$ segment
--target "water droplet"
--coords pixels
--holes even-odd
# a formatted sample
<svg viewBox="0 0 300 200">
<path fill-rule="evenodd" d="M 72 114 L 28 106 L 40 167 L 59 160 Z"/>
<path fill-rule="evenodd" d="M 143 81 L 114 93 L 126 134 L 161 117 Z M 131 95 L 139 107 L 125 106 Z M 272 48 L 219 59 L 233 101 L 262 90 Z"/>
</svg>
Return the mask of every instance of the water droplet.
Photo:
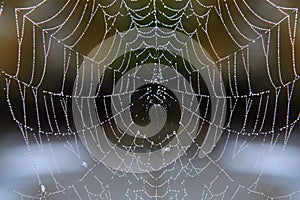
<svg viewBox="0 0 300 200">
<path fill-rule="evenodd" d="M 40 188 L 41 193 L 45 193 L 46 189 L 44 185 L 42 184 L 41 183 Z"/>
<path fill-rule="evenodd" d="M 3 1 L 2 4 L 0 6 L 0 17 L 2 15 L 3 9 Z"/>
<path fill-rule="evenodd" d="M 169 146 L 168 148 L 167 146 L 164 150 L 165 152 L 169 152 L 170 150 Z"/>
</svg>

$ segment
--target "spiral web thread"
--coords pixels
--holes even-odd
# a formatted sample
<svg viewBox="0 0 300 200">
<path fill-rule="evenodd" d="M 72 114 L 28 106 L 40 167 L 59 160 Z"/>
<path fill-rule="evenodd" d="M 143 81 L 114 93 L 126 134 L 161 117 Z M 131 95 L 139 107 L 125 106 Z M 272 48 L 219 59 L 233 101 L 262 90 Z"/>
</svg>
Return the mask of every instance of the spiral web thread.
<svg viewBox="0 0 300 200">
<path fill-rule="evenodd" d="M 213 125 L 222 130 L 226 140 L 218 156 L 207 155 L 201 165 L 197 165 L 197 156 L 191 156 L 186 162 L 180 159 L 158 173 L 138 174 L 129 174 L 106 168 L 106 172 L 110 174 L 110 178 L 123 180 L 122 185 L 126 199 L 189 199 L 189 190 L 185 184 L 190 180 L 199 178 L 212 167 L 215 171 L 210 178 L 203 181 L 197 192 L 201 199 L 233 199 L 241 192 L 257 195 L 261 198 L 282 199 L 291 199 L 300 191 L 296 190 L 282 196 L 273 196 L 260 190 L 259 185 L 264 173 L 264 169 L 247 185 L 242 184 L 225 169 L 219 163 L 228 147 L 229 138 L 235 138 L 232 160 L 256 141 L 263 146 L 269 146 L 268 151 L 257 156 L 257 160 L 267 159 L 275 144 L 282 142 L 280 157 L 282 157 L 292 131 L 299 120 L 299 116 L 290 117 L 290 111 L 295 89 L 299 76 L 296 65 L 295 43 L 298 9 L 278 6 L 270 1 L 217 1 L 210 4 L 195 0 L 170 2 L 161 0 L 153 0 L 143 4 L 136 1 L 106 1 L 88 0 L 86 1 L 65 1 L 56 7 L 60 7 L 50 16 L 41 14 L 51 2 L 44 1 L 34 6 L 15 9 L 18 44 L 18 60 L 15 74 L 10 74 L 4 71 L 0 72 L 6 81 L 7 100 L 13 119 L 18 125 L 22 133 L 40 188 L 39 193 L 30 195 L 17 192 L 21 199 L 56 199 L 57 196 L 72 193 L 79 199 L 111 199 L 114 191 L 107 178 L 96 172 L 102 166 L 100 162 L 92 157 L 88 157 L 83 150 L 79 148 L 77 132 L 82 131 L 71 128 L 69 104 L 74 97 L 66 88 L 69 77 L 77 76 L 82 60 L 86 58 L 89 62 L 82 65 L 98 64 L 95 58 L 86 56 L 86 51 L 81 52 L 82 42 L 87 41 L 86 37 L 96 18 L 104 18 L 103 28 L 104 34 L 100 35 L 100 29 L 93 31 L 95 35 L 99 34 L 102 39 L 134 28 L 152 27 L 153 31 L 147 34 L 153 37 L 163 37 L 158 34 L 162 27 L 182 32 L 205 46 L 220 71 L 223 81 L 228 84 L 229 90 L 222 96 L 217 96 L 213 98 L 227 98 L 229 103 L 229 118 L 225 125 L 220 127 L 217 122 Z M 53 140 L 59 141 L 78 161 L 77 165 L 81 165 L 81 173 L 76 181 L 67 183 L 60 179 L 60 164 L 56 159 L 57 152 L 52 148 Z M 63 54 L 58 58 L 64 66 L 55 66 L 62 71 L 55 79 L 60 82 L 60 87 L 50 91 L 44 83 L 50 81 L 48 71 L 50 61 L 53 62 L 55 50 Z M 264 65 L 258 67 L 264 69 L 265 80 L 272 87 L 255 90 L 255 55 L 255 51 L 261 52 Z M 45 185 L 45 177 L 40 175 L 31 146 L 34 142 L 45 157 L 45 161 L 48 165 L 50 179 Z M 215 36 L 215 29 L 225 31 L 229 47 L 221 47 Z M 282 95 L 286 98 L 285 119 L 278 119 L 279 112 L 277 104 Z M 16 93 L 21 103 L 22 114 L 16 114 L 12 92 Z M 236 128 L 233 122 L 238 120 L 236 114 L 238 107 L 243 109 L 243 120 L 239 119 L 240 127 Z M 261 11 L 255 6 L 255 2 L 271 10 L 273 14 Z M 224 186 L 222 191 L 214 191 L 214 185 L 218 182 L 222 182 Z M 90 189 L 87 185 L 92 178 L 98 189 Z M 111 95 L 117 98 L 121 95 L 133 93 L 126 88 L 124 93 Z M 31 51 L 32 58 L 23 58 L 24 51 Z M 46 115 L 46 129 L 44 129 L 40 117 Z M 87 97 L 89 103 L 94 103 L 95 96 L 91 95 Z M 181 87 L 178 92 L 185 98 L 186 90 Z M 197 116 L 197 112 L 187 109 L 182 110 Z M 33 100 L 34 104 L 29 106 L 26 102 L 28 98 Z M 31 71 L 30 75 L 23 76 L 24 70 Z M 239 74 L 245 80 L 242 87 Z M 267 126 L 269 114 L 272 126 Z M 283 59 L 290 64 L 282 66 Z M 254 118 L 254 124 L 250 124 L 250 117 Z M 119 116 L 124 111 L 116 111 Z M 283 75 L 287 70 L 289 77 Z M 69 26 L 73 26 L 72 31 L 68 30 Z M 184 41 L 178 41 L 184 47 Z M 283 42 L 285 51 L 281 51 Z M 216 24 L 210 19 L 217 19 Z M 28 122 L 35 121 L 35 126 Z M 144 43 L 145 47 L 153 47 Z M 211 81 L 215 80 L 212 73 Z M 84 127 L 90 130 L 94 127 Z M 112 107 L 116 106 L 112 100 Z M 141 32 L 140 37 L 146 34 Z M 146 60 L 140 60 L 141 64 Z M 270 58 L 275 55 L 276 59 Z"/>
</svg>

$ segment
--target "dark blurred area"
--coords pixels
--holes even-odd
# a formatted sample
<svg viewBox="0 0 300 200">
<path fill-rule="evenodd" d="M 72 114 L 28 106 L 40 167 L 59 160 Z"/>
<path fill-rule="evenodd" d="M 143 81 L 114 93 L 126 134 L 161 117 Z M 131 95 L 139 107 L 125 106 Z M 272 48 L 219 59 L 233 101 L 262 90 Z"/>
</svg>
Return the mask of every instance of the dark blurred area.
<svg viewBox="0 0 300 200">
<path fill-rule="evenodd" d="M 83 1 L 73 2 L 64 8 L 64 1 L 48 1 L 33 12 L 26 10 L 15 12 L 15 8 L 36 5 L 39 1 L 24 2 L 14 1 L 5 2 L 1 18 L 1 48 L 1 66 L 5 72 L 13 76 L 17 73 L 20 80 L 35 87 L 39 86 L 39 91 L 47 91 L 55 93 L 71 94 L 76 74 L 76 66 L 82 62 L 82 58 L 76 61 L 76 52 L 85 56 L 104 39 L 109 37 L 117 31 L 122 31 L 130 29 L 130 15 L 117 15 L 114 19 L 104 20 L 104 12 L 113 15 L 118 12 L 124 13 L 128 12 L 124 6 L 118 8 L 118 4 L 103 10 L 99 9 L 96 13 L 96 17 L 89 19 L 93 4 Z M 191 9 L 187 8 L 182 18 L 182 29 L 191 33 L 196 30 L 201 43 L 214 60 L 221 71 L 226 90 L 226 96 L 231 97 L 265 93 L 267 95 L 251 95 L 252 105 L 246 125 L 246 129 L 251 132 L 253 128 L 260 97 L 264 103 L 268 99 L 268 107 L 264 125 L 261 132 L 270 131 L 274 123 L 276 130 L 286 125 L 285 117 L 289 115 L 289 123 L 297 119 L 299 112 L 299 81 L 293 81 L 298 79 L 300 68 L 297 64 L 299 59 L 299 31 L 296 32 L 295 54 L 293 60 L 293 52 L 289 37 L 287 17 L 266 3 L 255 3 L 251 1 L 247 3 L 258 11 L 263 9 L 263 16 L 269 20 L 278 21 L 285 19 L 280 25 L 280 42 L 277 41 L 277 26 L 269 23 L 255 21 L 253 13 L 247 13 L 246 7 L 240 7 L 249 15 L 248 20 L 264 28 L 259 33 L 263 35 L 266 43 L 270 42 L 268 64 L 266 61 L 261 42 L 256 33 L 248 27 L 244 27 L 246 23 L 241 19 L 235 21 L 239 28 L 245 28 L 244 33 L 247 37 L 252 39 L 251 44 L 237 32 L 230 21 L 230 17 L 225 13 L 226 7 L 221 1 L 218 5 L 223 12 L 223 22 L 214 9 L 209 10 L 209 18 L 204 17 L 202 25 L 198 25 L 192 15 L 186 22 L 185 19 Z M 231 98 L 242 100 L 237 102 L 236 109 L 231 121 L 230 128 L 237 131 L 241 130 L 245 117 L 247 98 Z M 16 110 L 20 110 L 22 105 L 20 95 L 13 91 L 18 90 L 17 82 L 11 81 L 10 86 L 14 99 L 12 107 Z M 18 49 L 17 28 L 20 34 L 23 29 L 23 42 L 20 50 L 21 54 L 18 59 Z M 33 110 L 29 109 L 28 122 L 33 123 L 32 127 L 37 127 L 35 115 Z M 51 46 L 48 57 L 44 59 L 44 40 L 50 41 Z M 299 3 L 292 1 L 286 1 L 277 4 L 288 7 L 297 7 Z M 145 21 L 140 21 L 137 23 L 153 26 L 151 14 Z M 144 6 L 142 2 L 128 2 L 129 6 L 136 8 Z M 65 24 L 64 21 L 72 9 L 76 4 L 76 9 L 69 20 Z M 64 59 L 68 59 L 69 68 L 64 78 Z M 247 75 L 245 68 L 246 57 L 249 56 L 249 75 Z M 231 37 L 235 37 L 240 45 L 248 45 L 249 49 L 237 46 Z M 52 20 L 46 20 L 63 7 L 64 9 Z M 200 7 L 195 11 L 200 15 L 208 11 Z M 292 87 L 293 91 L 289 105 L 287 101 L 287 96 Z M 29 94 L 26 102 L 30 105 L 33 100 L 33 94 Z M 173 5 L 179 8 L 186 4 L 184 0 Z M 158 15 L 160 21 L 167 23 L 169 22 L 166 17 Z M 207 25 L 207 33 L 211 36 L 209 42 L 203 29 Z M 42 122 L 42 126 L 49 131 L 48 121 Z M 217 1 L 207 1 L 206 5 L 217 5 Z M 290 25 L 294 26 L 293 12 L 291 11 Z M 166 12 L 159 0 L 156 6 Z M 38 22 L 34 29 L 32 28 L 32 24 L 29 19 Z M 230 31 L 231 38 L 222 24 L 225 23 Z M 17 118 L 22 119 L 22 112 L 15 112 Z M 33 50 L 33 29 L 35 36 L 35 53 Z M 231 18 L 240 17 L 233 10 Z M 107 25 L 111 25 L 109 31 L 104 32 Z M 18 29 L 16 25 L 16 16 L 19 17 Z M 138 14 L 143 15 L 150 11 L 146 10 Z M 268 33 L 266 29 L 270 29 L 270 37 L 268 42 Z M 29 13 L 22 21 L 22 14 Z M 237 52 L 235 61 L 232 53 Z M 228 2 L 228 6 L 234 6 L 232 2 Z M 165 1 L 171 5 L 172 1 Z M 214 50 L 211 46 L 210 42 L 214 45 Z M 60 101 L 57 97 L 53 101 Z M 63 116 L 63 112 L 56 117 Z M 157 26 L 164 27 L 163 23 Z M 3 89 L 5 83 L 2 79 Z M 272 119 L 275 114 L 277 119 Z M 84 10 L 84 16 L 80 16 Z M 62 22 L 65 26 L 59 26 Z M 66 129 L 62 123 L 62 129 Z M 81 23 L 77 27 L 77 22 Z M 57 108 L 57 113 L 61 109 Z M 278 96 L 276 100 L 276 91 Z M 293 109 L 287 109 L 288 106 Z M 63 117 L 60 121 L 64 121 Z"/>
</svg>

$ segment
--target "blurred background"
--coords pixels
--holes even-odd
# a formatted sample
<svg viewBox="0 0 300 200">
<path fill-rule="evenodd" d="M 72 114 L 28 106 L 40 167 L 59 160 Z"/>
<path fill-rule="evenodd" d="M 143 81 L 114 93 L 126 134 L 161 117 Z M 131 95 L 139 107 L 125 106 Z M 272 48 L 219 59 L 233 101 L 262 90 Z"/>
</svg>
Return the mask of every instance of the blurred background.
<svg viewBox="0 0 300 200">
<path fill-rule="evenodd" d="M 1 2 L 0 15 L 0 196 L 2 200 L 28 199 L 177 199 L 300 199 L 300 141 L 299 128 L 300 95 L 299 91 L 300 57 L 300 25 L 298 17 L 299 0 L 276 1 L 245 0 L 237 1 L 181 1 L 127 1 L 127 7 L 120 1 L 74 1 L 48 0 L 36 8 L 42 1 L 27 1 L 9 0 Z M 38 134 L 41 130 L 45 133 L 63 132 L 68 133 L 75 132 L 70 103 L 66 105 L 69 109 L 64 113 L 62 107 L 60 94 L 71 95 L 77 67 L 84 59 L 76 57 L 76 52 L 85 56 L 102 41 L 120 31 L 125 31 L 131 28 L 132 17 L 149 16 L 135 23 L 143 25 L 154 26 L 151 22 L 158 18 L 158 26 L 164 27 L 167 23 L 173 28 L 195 38 L 199 37 L 202 45 L 216 63 L 222 74 L 226 90 L 226 94 L 229 98 L 224 133 L 208 159 L 195 161 L 201 172 L 195 172 L 193 167 L 177 162 L 159 172 L 137 175 L 124 174 L 108 169 L 100 163 L 95 162 L 76 135 Z M 174 22 L 162 14 L 173 15 L 172 11 L 165 9 L 164 4 L 178 10 L 178 18 L 181 22 L 180 28 L 172 26 Z M 65 56 L 70 54 L 68 72 L 64 77 Z M 148 3 L 150 6 L 136 13 L 127 8 L 144 8 Z M 22 92 L 28 85 L 34 87 L 26 89 L 26 102 L 22 98 Z M 248 55 L 249 74 L 245 73 L 245 63 Z M 269 47 L 269 54 L 266 62 L 264 47 Z M 53 111 L 46 111 L 44 104 L 52 105 Z M 41 93 L 36 104 L 34 92 Z M 155 9 L 161 14 L 146 15 Z M 235 8 L 238 4 L 243 16 Z M 99 3 L 101 8 L 96 11 L 95 6 Z M 49 53 L 45 58 L 45 51 L 49 47 Z M 41 119 L 37 120 L 37 107 Z M 231 58 L 237 51 L 236 60 Z M 52 99 L 51 94 L 59 94 Z M 247 109 L 251 100 L 251 110 Z M 252 13 L 245 4 L 252 8 Z M 226 14 L 229 8 L 231 15 Z M 22 107 L 26 106 L 26 114 Z M 178 173 L 181 169 L 186 173 Z M 62 44 L 68 47 L 63 49 Z M 180 174 L 175 178 L 176 173 Z"/>
</svg>

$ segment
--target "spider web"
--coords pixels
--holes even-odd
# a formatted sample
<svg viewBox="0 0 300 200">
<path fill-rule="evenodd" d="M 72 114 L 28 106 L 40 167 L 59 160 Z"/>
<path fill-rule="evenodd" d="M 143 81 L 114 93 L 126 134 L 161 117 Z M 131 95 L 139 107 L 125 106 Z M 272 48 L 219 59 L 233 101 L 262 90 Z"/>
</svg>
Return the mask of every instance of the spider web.
<svg viewBox="0 0 300 200">
<path fill-rule="evenodd" d="M 275 195 L 264 190 L 265 172 L 270 164 L 270 157 L 278 150 L 276 165 L 279 169 L 292 133 L 299 120 L 296 97 L 299 74 L 297 67 L 296 44 L 298 9 L 280 6 L 268 1 L 196 1 L 172 1 L 154 0 L 146 2 L 132 1 L 71 1 L 42 1 L 33 6 L 16 8 L 15 13 L 18 46 L 17 65 L 13 73 L 0 71 L 6 82 L 7 103 L 13 119 L 17 124 L 23 136 L 35 173 L 40 190 L 35 194 L 17 193 L 21 199 L 127 199 L 237 199 L 246 197 L 250 199 L 291 199 L 298 195 L 300 186 L 291 189 L 288 193 Z M 244 182 L 224 164 L 224 160 L 236 163 L 257 143 L 262 150 L 252 161 L 251 166 L 259 170 Z M 153 134 L 158 132 L 168 120 L 168 113 L 172 111 L 165 103 L 152 103 L 168 98 L 168 102 L 178 101 L 181 108 L 178 127 L 171 131 L 164 140 L 149 139 Z M 143 95 L 148 96 L 145 109 L 150 113 L 151 125 L 142 128 L 133 123 L 140 120 L 132 115 L 134 108 L 132 96 L 147 89 Z M 56 143 L 62 144 L 66 153 L 73 158 L 72 164 L 80 169 L 70 177 L 62 173 L 62 160 L 57 161 L 60 153 L 55 147 Z M 49 172 L 46 176 L 40 173 L 33 145 L 37 147 Z M 213 133 L 214 143 L 205 150 L 205 133 Z M 129 153 L 146 149 L 145 159 Z M 153 148 L 161 149 L 159 161 L 151 161 L 156 152 Z M 107 165 L 112 160 L 120 160 L 112 167 Z M 123 138 L 125 133 L 134 139 L 128 141 Z M 169 152 L 175 152 L 175 157 L 169 161 Z M 102 141 L 106 141 L 110 149 L 103 148 Z M 130 155 L 118 153 L 121 148 Z M 106 135 L 97 139 L 99 131 Z M 98 158 L 94 149 L 102 153 Z M 181 141 L 180 135 L 189 136 Z M 92 115 L 100 113 L 96 120 Z M 194 59 L 201 67 L 194 65 Z M 174 92 L 168 94 L 167 88 Z M 176 138 L 173 144 L 170 138 Z M 152 165 L 158 162 L 158 167 Z"/>
</svg>

